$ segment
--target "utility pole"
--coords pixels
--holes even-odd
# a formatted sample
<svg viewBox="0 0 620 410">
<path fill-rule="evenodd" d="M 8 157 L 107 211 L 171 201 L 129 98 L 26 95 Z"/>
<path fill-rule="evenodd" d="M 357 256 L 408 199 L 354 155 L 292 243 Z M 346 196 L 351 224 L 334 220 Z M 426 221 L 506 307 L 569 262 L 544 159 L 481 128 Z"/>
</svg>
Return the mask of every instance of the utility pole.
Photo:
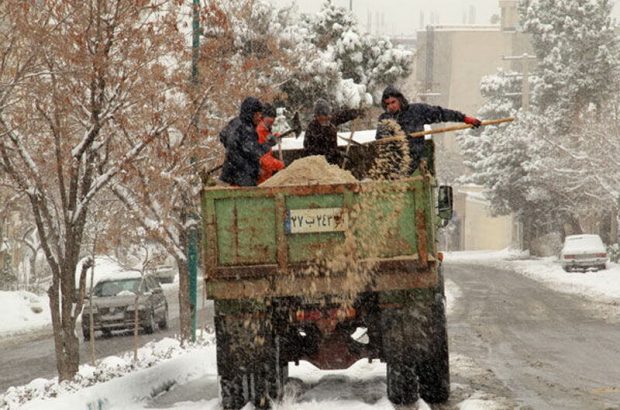
<svg viewBox="0 0 620 410">
<path fill-rule="evenodd" d="M 537 59 L 535 56 L 525 53 L 520 56 L 507 56 L 503 57 L 503 60 L 512 61 L 516 60 L 521 61 L 522 67 L 522 109 L 525 111 L 529 111 L 530 91 L 529 77 L 530 67 L 530 63 L 536 61 Z"/>
<path fill-rule="evenodd" d="M 198 307 L 197 298 L 197 227 L 195 223 L 189 227 L 188 254 L 189 292 L 189 297 L 191 320 L 191 341 L 195 343 L 196 337 L 197 307 Z M 195 89 L 198 89 L 198 67 L 200 34 L 200 0 L 193 0 L 192 39 L 192 55 L 191 78 L 192 83 Z M 197 118 L 193 118 L 192 123 L 192 132 L 196 132 L 198 127 Z M 189 217 L 195 219 L 197 218 L 192 212 Z"/>
<path fill-rule="evenodd" d="M 349 0 L 349 7 L 350 11 L 354 10 L 352 9 L 353 5 L 353 0 Z"/>
</svg>

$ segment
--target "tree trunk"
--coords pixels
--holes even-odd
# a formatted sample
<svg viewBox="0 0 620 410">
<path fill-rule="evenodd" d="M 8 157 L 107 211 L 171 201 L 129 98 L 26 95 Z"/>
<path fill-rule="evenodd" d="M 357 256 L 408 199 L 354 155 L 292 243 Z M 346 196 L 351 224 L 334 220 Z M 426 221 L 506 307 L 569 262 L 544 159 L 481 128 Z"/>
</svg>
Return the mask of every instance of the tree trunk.
<svg viewBox="0 0 620 410">
<path fill-rule="evenodd" d="M 534 247 L 534 241 L 536 236 L 535 233 L 536 230 L 531 218 L 526 215 L 522 217 L 523 237 L 523 242 L 524 250 L 528 250 L 532 251 Z"/>
<path fill-rule="evenodd" d="M 75 276 L 75 269 L 76 263 L 65 263 L 60 275 L 54 274 L 52 286 L 48 290 L 54 335 L 57 368 L 60 381 L 73 379 L 79 369 L 79 340 L 75 331 L 75 326 L 77 317 L 81 311 L 85 286 L 85 278 L 86 272 L 92 265 L 92 260 L 83 264 L 78 289 L 80 297 L 76 297 Z"/>
<path fill-rule="evenodd" d="M 189 291 L 189 275 L 188 258 L 182 261 L 179 257 L 175 257 L 179 274 L 179 303 L 180 325 L 180 334 L 182 343 L 191 339 L 191 309 Z M 180 233 L 180 248 L 182 248 L 184 255 L 188 256 L 190 237 L 190 228 L 187 227 L 190 213 L 186 210 L 191 209 L 189 198 L 184 198 L 183 203 L 187 205 L 181 209 L 180 218 L 182 224 L 185 228 Z"/>
<path fill-rule="evenodd" d="M 79 341 L 74 331 L 75 325 L 75 317 L 72 317 L 71 313 L 73 305 L 72 300 L 74 295 L 67 295 L 59 290 L 64 287 L 60 285 L 58 278 L 54 278 L 53 283 L 48 292 L 54 333 L 54 337 L 57 369 L 60 381 L 72 379 L 79 370 Z"/>
</svg>

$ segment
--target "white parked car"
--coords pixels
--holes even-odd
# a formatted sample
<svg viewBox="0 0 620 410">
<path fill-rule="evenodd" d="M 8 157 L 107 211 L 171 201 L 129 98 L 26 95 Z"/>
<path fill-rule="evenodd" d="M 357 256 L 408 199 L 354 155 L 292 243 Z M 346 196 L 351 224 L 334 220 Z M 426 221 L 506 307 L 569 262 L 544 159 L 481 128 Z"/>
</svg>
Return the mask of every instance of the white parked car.
<svg viewBox="0 0 620 410">
<path fill-rule="evenodd" d="M 160 284 L 167 283 L 173 283 L 176 275 L 178 274 L 176 267 L 169 265 L 160 265 L 155 268 L 153 272 L 153 276 L 158 280 Z"/>
<path fill-rule="evenodd" d="M 599 235 L 593 234 L 583 234 L 579 235 L 571 235 L 566 237 L 564 243 L 560 256 L 560 262 L 564 270 L 568 272 L 574 269 L 586 269 L 590 268 L 605 269 L 608 258 L 606 248 Z"/>
</svg>

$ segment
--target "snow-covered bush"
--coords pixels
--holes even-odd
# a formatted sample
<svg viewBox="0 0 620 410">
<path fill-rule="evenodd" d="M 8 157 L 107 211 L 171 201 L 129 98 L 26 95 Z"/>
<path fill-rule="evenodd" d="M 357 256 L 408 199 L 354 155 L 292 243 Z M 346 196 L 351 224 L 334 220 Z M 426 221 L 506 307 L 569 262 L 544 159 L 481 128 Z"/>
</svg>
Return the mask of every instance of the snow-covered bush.
<svg viewBox="0 0 620 410">
<path fill-rule="evenodd" d="M 156 342 L 150 342 L 139 350 L 137 360 L 133 361 L 133 353 L 127 353 L 119 357 L 111 356 L 99 361 L 95 367 L 90 365 L 82 365 L 73 380 L 59 383 L 57 378 L 49 379 L 38 378 L 26 385 L 17 387 L 10 387 L 4 394 L 0 395 L 0 408 L 9 410 L 18 408 L 30 401 L 35 399 L 56 397 L 64 393 L 71 393 L 99 383 L 103 383 L 139 370 L 149 368 L 168 359 L 179 356 L 188 352 L 201 349 L 214 343 L 213 337 L 208 337 L 183 347 L 178 340 L 169 338 Z"/>
</svg>

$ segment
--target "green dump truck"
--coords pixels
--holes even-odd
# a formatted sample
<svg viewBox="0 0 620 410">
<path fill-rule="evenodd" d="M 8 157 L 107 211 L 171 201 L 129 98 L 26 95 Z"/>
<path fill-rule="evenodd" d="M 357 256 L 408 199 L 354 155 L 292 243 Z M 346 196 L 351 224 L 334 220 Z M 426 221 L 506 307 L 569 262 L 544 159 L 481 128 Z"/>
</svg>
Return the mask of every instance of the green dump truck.
<svg viewBox="0 0 620 410">
<path fill-rule="evenodd" d="M 439 252 L 436 247 L 436 230 L 451 214 L 452 193 L 449 187 L 437 187 L 431 174 L 394 181 L 374 181 L 346 184 L 244 188 L 213 187 L 203 190 L 203 253 L 208 298 L 214 300 L 218 366 L 223 408 L 238 409 L 250 400 L 258 407 L 269 407 L 269 401 L 281 396 L 290 362 L 306 360 L 323 369 L 343 369 L 362 358 L 382 360 L 387 366 L 387 396 L 395 404 L 413 403 L 421 396 L 426 402 L 443 402 L 449 397 L 449 378 L 444 289 Z"/>
</svg>

